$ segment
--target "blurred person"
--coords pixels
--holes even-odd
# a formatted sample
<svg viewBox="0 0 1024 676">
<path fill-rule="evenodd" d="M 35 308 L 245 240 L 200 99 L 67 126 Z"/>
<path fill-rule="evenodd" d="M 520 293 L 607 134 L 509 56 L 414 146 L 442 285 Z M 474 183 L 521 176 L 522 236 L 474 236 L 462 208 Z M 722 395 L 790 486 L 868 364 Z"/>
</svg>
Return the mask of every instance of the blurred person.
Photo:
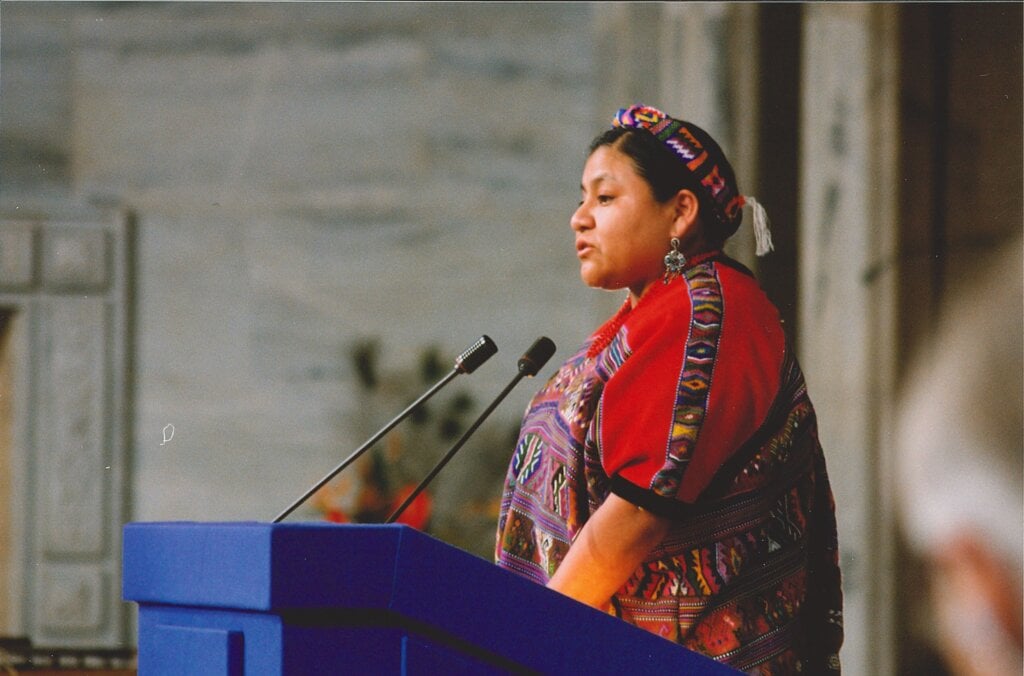
<svg viewBox="0 0 1024 676">
<path fill-rule="evenodd" d="M 759 255 L 772 248 L 763 207 L 738 191 L 733 170 L 717 143 L 702 128 L 639 104 L 617 112 L 612 127 L 593 140 L 582 174 L 581 200 L 571 219 L 582 281 L 591 287 L 628 290 L 624 304 L 552 377 L 530 402 L 504 484 L 495 555 L 499 566 L 750 674 L 838 673 L 843 630 L 834 505 L 812 407 L 801 372 L 774 307 L 748 269 L 722 252 L 725 241 L 740 227 L 743 206 L 752 206 Z"/>
<path fill-rule="evenodd" d="M 937 339 L 911 369 L 899 411 L 897 478 L 903 532 L 928 571 L 932 641 L 953 674 L 995 676 L 1024 674 L 1022 615 L 1024 562 L 1024 495 L 1022 489 L 1024 438 L 1024 317 L 1022 241 L 1015 238 L 984 271 L 982 278 L 964 284 L 940 323 Z"/>
</svg>

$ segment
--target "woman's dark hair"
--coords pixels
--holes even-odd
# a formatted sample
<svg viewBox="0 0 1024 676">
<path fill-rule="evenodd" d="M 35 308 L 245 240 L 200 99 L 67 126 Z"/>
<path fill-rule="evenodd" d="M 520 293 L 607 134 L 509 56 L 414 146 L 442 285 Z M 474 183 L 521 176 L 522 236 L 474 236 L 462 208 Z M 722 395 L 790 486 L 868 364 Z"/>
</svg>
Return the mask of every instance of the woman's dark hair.
<svg viewBox="0 0 1024 676">
<path fill-rule="evenodd" d="M 663 203 L 670 199 L 683 189 L 690 190 L 697 197 L 699 208 L 698 216 L 704 224 L 710 225 L 715 222 L 714 212 L 704 189 L 697 181 L 682 165 L 680 159 L 667 148 L 664 144 L 647 131 L 624 127 L 613 127 L 594 138 L 589 149 L 590 155 L 600 147 L 609 146 L 623 153 L 631 159 L 638 174 L 650 185 L 654 198 L 659 202 Z"/>
</svg>

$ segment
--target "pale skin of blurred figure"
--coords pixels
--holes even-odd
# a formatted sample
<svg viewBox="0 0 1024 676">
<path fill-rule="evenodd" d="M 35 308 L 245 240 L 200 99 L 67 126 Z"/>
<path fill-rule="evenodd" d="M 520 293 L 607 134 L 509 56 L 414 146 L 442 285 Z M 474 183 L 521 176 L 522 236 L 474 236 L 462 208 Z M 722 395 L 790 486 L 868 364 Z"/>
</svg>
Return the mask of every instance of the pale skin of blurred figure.
<svg viewBox="0 0 1024 676">
<path fill-rule="evenodd" d="M 1022 614 L 1022 575 L 1024 568 L 1024 514 L 1022 510 L 1022 464 L 1024 395 L 1022 319 L 1022 241 L 1018 239 L 1008 244 L 973 284 L 967 284 L 945 315 L 935 342 L 911 372 L 900 411 L 898 477 L 902 526 L 912 546 L 930 569 L 931 638 L 952 673 L 959 675 L 1018 676 L 1024 672 Z"/>
</svg>

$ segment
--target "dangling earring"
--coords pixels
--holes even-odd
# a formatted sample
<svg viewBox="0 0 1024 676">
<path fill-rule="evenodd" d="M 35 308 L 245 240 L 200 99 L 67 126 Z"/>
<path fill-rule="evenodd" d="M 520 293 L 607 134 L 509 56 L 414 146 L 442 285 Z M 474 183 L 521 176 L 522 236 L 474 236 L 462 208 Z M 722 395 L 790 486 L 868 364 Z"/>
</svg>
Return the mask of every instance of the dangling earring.
<svg viewBox="0 0 1024 676">
<path fill-rule="evenodd" d="M 671 238 L 671 249 L 664 259 L 665 269 L 664 282 L 667 283 L 684 269 L 686 262 L 686 256 L 679 250 L 680 242 L 679 238 Z"/>
</svg>

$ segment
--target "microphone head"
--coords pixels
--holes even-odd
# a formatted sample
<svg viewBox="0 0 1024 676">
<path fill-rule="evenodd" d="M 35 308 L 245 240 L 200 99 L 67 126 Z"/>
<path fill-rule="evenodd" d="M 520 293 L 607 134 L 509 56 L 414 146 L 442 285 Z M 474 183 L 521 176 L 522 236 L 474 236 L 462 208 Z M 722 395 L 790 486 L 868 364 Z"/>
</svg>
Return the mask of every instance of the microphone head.
<svg viewBox="0 0 1024 676">
<path fill-rule="evenodd" d="M 530 377 L 535 376 L 555 352 L 556 347 L 552 340 L 543 336 L 538 338 L 522 357 L 518 360 L 518 368 L 520 373 L 525 376 Z"/>
<path fill-rule="evenodd" d="M 456 358 L 454 368 L 457 372 L 468 374 L 474 371 L 498 351 L 496 345 L 487 335 L 483 335 L 472 345 L 465 350 Z"/>
</svg>

